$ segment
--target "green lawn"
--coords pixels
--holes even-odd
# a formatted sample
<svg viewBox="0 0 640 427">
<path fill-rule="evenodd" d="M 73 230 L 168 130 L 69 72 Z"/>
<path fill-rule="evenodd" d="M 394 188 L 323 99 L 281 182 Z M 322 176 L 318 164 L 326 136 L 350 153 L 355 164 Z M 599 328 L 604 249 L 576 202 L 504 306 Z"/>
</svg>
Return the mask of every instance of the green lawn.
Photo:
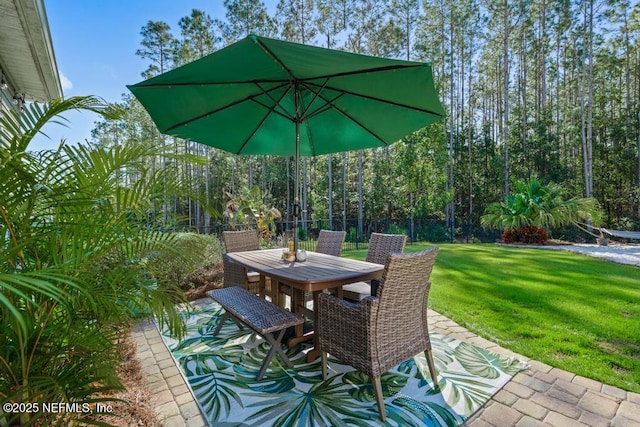
<svg viewBox="0 0 640 427">
<path fill-rule="evenodd" d="M 513 351 L 555 367 L 631 391 L 640 392 L 640 268 L 610 263 L 574 253 L 500 246 L 492 244 L 438 244 L 440 250 L 431 279 L 432 285 L 429 306 L 475 333 Z M 367 249 L 343 251 L 343 256 L 360 259 L 365 259 Z M 406 251 L 416 251 L 432 246 L 428 244 L 407 245 Z"/>
</svg>

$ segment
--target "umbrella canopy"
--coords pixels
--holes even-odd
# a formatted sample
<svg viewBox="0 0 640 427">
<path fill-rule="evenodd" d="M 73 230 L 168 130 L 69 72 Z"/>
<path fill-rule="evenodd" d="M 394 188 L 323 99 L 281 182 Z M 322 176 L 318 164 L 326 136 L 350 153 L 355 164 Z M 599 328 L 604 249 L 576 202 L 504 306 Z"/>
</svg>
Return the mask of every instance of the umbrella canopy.
<svg viewBox="0 0 640 427">
<path fill-rule="evenodd" d="M 237 154 L 296 156 L 296 197 L 297 201 L 299 157 L 385 146 L 441 118 L 445 114 L 434 87 L 430 64 L 373 57 L 249 35 L 245 39 L 188 64 L 128 87 L 140 101 L 162 133 L 188 139 Z"/>
<path fill-rule="evenodd" d="M 295 155 L 296 128 L 291 123 L 300 122 L 300 156 L 311 156 L 387 145 L 439 119 L 445 114 L 434 87 L 430 64 L 378 58 L 270 39 L 252 35 L 238 42 L 191 63 L 128 87 L 148 111 L 161 133 L 188 139 L 237 154 L 260 155 Z"/>
</svg>

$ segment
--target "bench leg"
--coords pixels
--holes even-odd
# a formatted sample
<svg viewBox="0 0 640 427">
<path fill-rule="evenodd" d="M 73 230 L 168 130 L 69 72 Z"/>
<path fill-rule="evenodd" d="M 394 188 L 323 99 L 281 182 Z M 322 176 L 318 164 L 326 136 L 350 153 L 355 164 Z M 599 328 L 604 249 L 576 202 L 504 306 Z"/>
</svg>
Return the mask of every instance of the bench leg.
<svg viewBox="0 0 640 427">
<path fill-rule="evenodd" d="M 241 322 L 239 322 L 236 318 L 225 311 L 225 312 L 219 322 L 213 334 L 213 336 L 217 336 L 224 325 L 225 321 L 226 322 L 227 318 L 231 318 L 231 319 L 241 330 L 245 329 Z"/>
<path fill-rule="evenodd" d="M 288 368 L 294 368 L 290 360 L 282 350 L 281 345 L 281 341 L 284 335 L 286 328 L 279 331 L 277 338 L 274 339 L 271 334 L 265 334 L 264 337 L 270 345 L 269 351 L 263 362 L 259 372 L 256 377 L 258 381 L 262 378 L 275 353 L 279 355 Z"/>
</svg>

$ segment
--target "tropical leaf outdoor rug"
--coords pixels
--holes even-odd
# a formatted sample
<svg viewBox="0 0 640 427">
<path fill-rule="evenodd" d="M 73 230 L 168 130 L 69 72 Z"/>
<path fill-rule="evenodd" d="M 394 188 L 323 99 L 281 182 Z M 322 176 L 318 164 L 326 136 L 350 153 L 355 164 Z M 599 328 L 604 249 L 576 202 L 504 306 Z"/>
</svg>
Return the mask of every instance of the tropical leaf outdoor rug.
<svg viewBox="0 0 640 427">
<path fill-rule="evenodd" d="M 268 350 L 263 339 L 246 328 L 241 330 L 231 321 L 227 322 L 216 338 L 213 333 L 224 311 L 220 306 L 213 302 L 184 313 L 188 329 L 187 336 L 179 342 L 163 332 L 163 338 L 193 391 L 204 414 L 210 424 L 216 426 L 334 426 L 349 425 L 358 426 L 383 425 L 378 416 L 378 411 L 369 377 L 330 357 L 328 379 L 322 381 L 320 361 L 306 363 L 304 348 L 299 346 L 286 352 L 294 365 L 294 369 L 289 369 L 275 356 L 263 379 L 256 382 L 255 377 Z M 408 360 L 381 376 L 387 414 L 387 426 L 458 426 L 479 408 L 516 373 L 526 367 L 524 363 L 433 332 L 431 338 L 440 391 L 434 390 L 423 353 Z"/>
</svg>

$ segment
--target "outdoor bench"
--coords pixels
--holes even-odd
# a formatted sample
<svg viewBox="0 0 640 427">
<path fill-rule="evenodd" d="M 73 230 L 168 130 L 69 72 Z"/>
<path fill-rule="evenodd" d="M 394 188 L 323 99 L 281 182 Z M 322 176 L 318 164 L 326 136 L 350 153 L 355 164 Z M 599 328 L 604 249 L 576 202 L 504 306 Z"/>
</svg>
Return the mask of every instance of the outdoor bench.
<svg viewBox="0 0 640 427">
<path fill-rule="evenodd" d="M 277 353 L 289 368 L 293 366 L 281 347 L 281 341 L 287 328 L 303 323 L 302 318 L 238 286 L 232 286 L 207 292 L 207 295 L 217 302 L 226 310 L 214 333 L 214 337 L 219 333 L 227 318 L 231 317 L 240 327 L 244 324 L 266 339 L 270 346 L 269 351 L 255 379 L 260 380 L 264 374 L 274 354 Z M 271 334 L 277 332 L 276 338 Z"/>
</svg>

